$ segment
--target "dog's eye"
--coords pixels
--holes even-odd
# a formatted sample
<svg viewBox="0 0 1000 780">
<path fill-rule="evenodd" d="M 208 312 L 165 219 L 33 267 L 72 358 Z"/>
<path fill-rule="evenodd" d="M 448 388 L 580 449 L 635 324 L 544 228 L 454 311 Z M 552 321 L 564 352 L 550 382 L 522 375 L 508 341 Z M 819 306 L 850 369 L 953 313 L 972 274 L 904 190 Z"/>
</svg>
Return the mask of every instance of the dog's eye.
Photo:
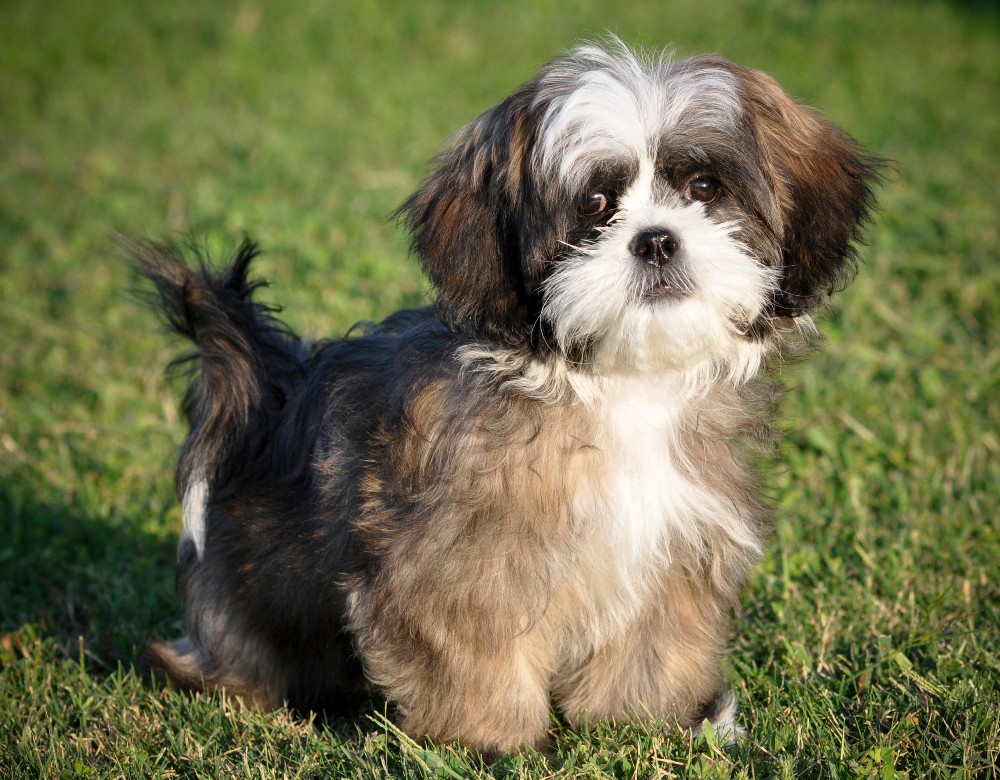
<svg viewBox="0 0 1000 780">
<path fill-rule="evenodd" d="M 596 216 L 604 212 L 608 207 L 608 197 L 602 193 L 592 193 L 583 197 L 578 204 L 579 212 L 585 216 Z"/>
<path fill-rule="evenodd" d="M 690 180 L 687 185 L 684 194 L 684 199 L 689 202 L 697 201 L 704 203 L 710 203 L 718 197 L 720 190 L 719 184 L 712 178 L 705 176 L 697 176 Z"/>
</svg>

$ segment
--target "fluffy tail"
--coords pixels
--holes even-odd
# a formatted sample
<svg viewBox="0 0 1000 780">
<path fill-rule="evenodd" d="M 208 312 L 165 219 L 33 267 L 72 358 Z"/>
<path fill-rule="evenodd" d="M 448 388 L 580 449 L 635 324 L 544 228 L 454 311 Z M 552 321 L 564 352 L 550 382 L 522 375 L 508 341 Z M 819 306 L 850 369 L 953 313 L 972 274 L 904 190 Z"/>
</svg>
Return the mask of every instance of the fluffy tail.
<svg viewBox="0 0 1000 780">
<path fill-rule="evenodd" d="M 197 368 L 184 404 L 191 428 L 178 465 L 178 485 L 186 503 L 203 503 L 205 491 L 212 491 L 229 480 L 254 454 L 248 451 L 273 422 L 273 417 L 282 408 L 291 386 L 302 378 L 307 350 L 297 338 L 272 316 L 272 309 L 251 299 L 263 282 L 248 280 L 250 265 L 259 252 L 255 244 L 245 239 L 228 268 L 213 271 L 201 257 L 190 266 L 174 247 L 151 242 L 123 241 L 126 250 L 134 259 L 139 272 L 155 284 L 159 307 L 170 327 L 196 344 L 196 353 L 181 360 L 196 360 Z"/>
</svg>

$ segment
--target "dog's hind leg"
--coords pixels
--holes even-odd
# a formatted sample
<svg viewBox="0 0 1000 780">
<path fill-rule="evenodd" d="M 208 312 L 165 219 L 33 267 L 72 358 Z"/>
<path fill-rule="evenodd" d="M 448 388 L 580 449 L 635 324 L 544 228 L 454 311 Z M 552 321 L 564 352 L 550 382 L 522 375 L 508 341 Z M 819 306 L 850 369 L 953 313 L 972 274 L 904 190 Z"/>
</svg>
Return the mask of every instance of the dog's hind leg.
<svg viewBox="0 0 1000 780">
<path fill-rule="evenodd" d="M 252 640 L 239 640 L 235 637 L 221 648 L 207 649 L 188 634 L 172 641 L 150 643 L 144 659 L 154 670 L 164 673 L 172 685 L 184 690 L 216 690 L 245 704 L 271 709 L 282 705 L 285 699 L 287 684 L 286 676 L 274 662 L 272 654 Z"/>
</svg>

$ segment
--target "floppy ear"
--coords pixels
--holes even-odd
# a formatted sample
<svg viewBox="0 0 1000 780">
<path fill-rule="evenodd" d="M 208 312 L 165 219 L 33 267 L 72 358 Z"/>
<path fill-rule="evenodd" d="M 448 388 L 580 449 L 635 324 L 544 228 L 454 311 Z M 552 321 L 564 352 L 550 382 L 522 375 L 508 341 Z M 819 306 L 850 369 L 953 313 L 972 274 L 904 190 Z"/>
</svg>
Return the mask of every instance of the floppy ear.
<svg viewBox="0 0 1000 780">
<path fill-rule="evenodd" d="M 531 239 L 542 219 L 540 198 L 533 187 L 531 154 L 536 140 L 540 108 L 532 106 L 537 87 L 533 82 L 521 86 L 513 95 L 459 132 L 448 147 L 435 158 L 433 170 L 421 186 L 396 212 L 411 232 L 413 249 L 440 293 L 435 305 L 440 317 L 451 329 L 476 337 L 518 346 L 528 342 L 538 307 L 529 257 Z"/>
<path fill-rule="evenodd" d="M 879 171 L 884 163 L 862 151 L 855 142 L 822 116 L 791 99 L 769 75 L 729 65 L 745 87 L 747 110 L 754 122 L 760 146 L 771 170 L 782 216 L 783 273 L 781 285 L 773 306 L 777 316 L 795 316 L 814 307 L 825 297 L 850 282 L 857 267 L 856 241 L 860 238 L 875 200 L 873 189 L 880 179 Z"/>
</svg>

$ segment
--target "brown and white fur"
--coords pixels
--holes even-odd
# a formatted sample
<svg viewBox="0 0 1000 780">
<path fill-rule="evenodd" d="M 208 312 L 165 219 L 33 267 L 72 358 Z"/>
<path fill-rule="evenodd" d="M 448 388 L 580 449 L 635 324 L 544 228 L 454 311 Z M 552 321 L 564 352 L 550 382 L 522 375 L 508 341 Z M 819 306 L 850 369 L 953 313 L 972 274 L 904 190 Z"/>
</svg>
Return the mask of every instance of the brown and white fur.
<svg viewBox="0 0 1000 780">
<path fill-rule="evenodd" d="M 398 211 L 440 296 L 432 308 L 403 311 L 344 339 L 306 345 L 253 300 L 248 268 L 256 250 L 248 242 L 225 272 L 186 264 L 171 247 L 149 243 L 131 245 L 175 329 L 197 343 L 197 371 L 187 400 L 191 429 L 177 468 L 185 522 L 177 570 L 187 618 L 184 638 L 152 647 L 153 658 L 181 686 L 213 688 L 268 707 L 337 711 L 351 704 L 365 675 L 396 707 L 403 730 L 418 738 L 457 739 L 491 754 L 545 744 L 552 706 L 569 721 L 658 717 L 696 727 L 706 718 L 732 736 L 736 707 L 722 674 L 729 618 L 773 525 L 749 458 L 770 440 L 769 417 L 778 393 L 766 372 L 816 333 L 809 314 L 855 271 L 854 243 L 872 205 L 878 164 L 824 118 L 788 98 L 770 77 L 710 55 L 678 60 L 638 55 L 616 41 L 578 47 L 455 135 L 418 191 Z"/>
</svg>

